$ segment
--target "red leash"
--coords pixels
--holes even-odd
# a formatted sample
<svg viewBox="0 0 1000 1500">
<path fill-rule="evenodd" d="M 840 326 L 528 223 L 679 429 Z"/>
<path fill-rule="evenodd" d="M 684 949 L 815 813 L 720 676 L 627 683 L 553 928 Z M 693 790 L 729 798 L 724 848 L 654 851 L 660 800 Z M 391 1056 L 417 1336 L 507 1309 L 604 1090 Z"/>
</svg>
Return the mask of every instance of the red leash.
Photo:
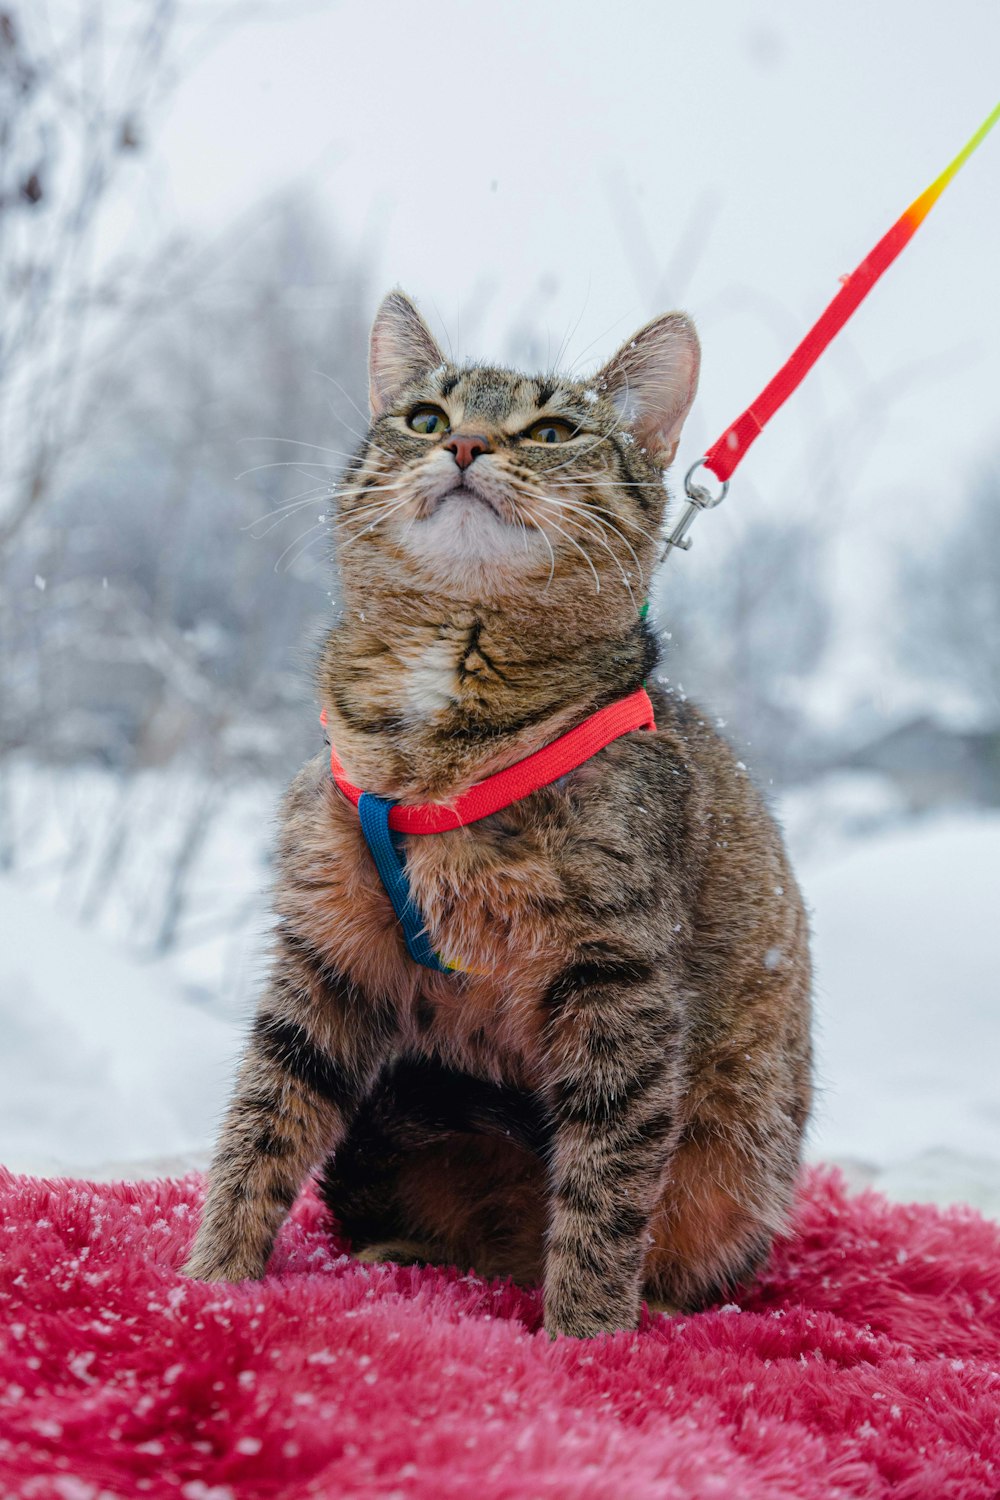
<svg viewBox="0 0 1000 1500">
<path fill-rule="evenodd" d="M 761 431 L 796 388 L 886 270 L 905 247 L 949 183 L 1000 118 L 999 104 L 942 173 L 907 209 L 852 273 L 844 278 L 841 289 L 771 381 L 688 472 L 684 483 L 689 502 L 665 546 L 686 549 L 692 544 L 683 538 L 699 511 L 721 503 L 727 491 L 729 479 Z M 704 464 L 722 483 L 722 492 L 715 496 L 692 480 L 697 469 Z"/>
<path fill-rule="evenodd" d="M 566 775 L 621 736 L 635 730 L 655 730 L 654 711 L 646 690 L 642 688 L 606 706 L 548 745 L 469 788 L 449 804 L 392 805 L 387 823 L 395 833 L 430 834 L 452 830 L 485 818 Z M 334 746 L 330 747 L 331 774 L 340 791 L 357 807 L 363 792 L 347 778 Z M 321 723 L 327 724 L 326 710 L 321 713 Z"/>
</svg>

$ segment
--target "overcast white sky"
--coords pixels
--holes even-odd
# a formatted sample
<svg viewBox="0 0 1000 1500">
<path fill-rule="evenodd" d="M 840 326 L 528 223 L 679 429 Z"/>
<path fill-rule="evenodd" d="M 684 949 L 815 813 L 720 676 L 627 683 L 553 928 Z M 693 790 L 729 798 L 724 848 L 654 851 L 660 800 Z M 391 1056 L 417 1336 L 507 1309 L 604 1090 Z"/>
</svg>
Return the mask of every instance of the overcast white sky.
<svg viewBox="0 0 1000 1500">
<path fill-rule="evenodd" d="M 534 316 L 554 352 L 568 335 L 566 361 L 602 357 L 652 313 L 680 304 L 694 314 L 705 346 L 702 388 L 680 459 L 696 458 L 772 374 L 851 268 L 959 148 L 1000 97 L 1000 6 L 992 0 L 846 0 L 823 6 L 772 0 L 667 3 L 501 0 L 492 3 L 341 0 L 292 18 L 231 31 L 182 82 L 157 136 L 162 160 L 155 179 L 160 222 L 221 229 L 241 210 L 294 177 L 351 243 L 373 242 L 378 263 L 373 287 L 403 284 L 466 354 L 501 356 L 510 325 Z M 1000 443 L 1000 128 L 964 170 L 851 326 L 746 460 L 726 510 L 700 524 L 741 528 L 765 503 L 789 509 L 817 490 L 865 530 L 887 543 L 929 520 Z M 873 586 L 862 549 L 841 549 L 840 569 Z"/>
</svg>

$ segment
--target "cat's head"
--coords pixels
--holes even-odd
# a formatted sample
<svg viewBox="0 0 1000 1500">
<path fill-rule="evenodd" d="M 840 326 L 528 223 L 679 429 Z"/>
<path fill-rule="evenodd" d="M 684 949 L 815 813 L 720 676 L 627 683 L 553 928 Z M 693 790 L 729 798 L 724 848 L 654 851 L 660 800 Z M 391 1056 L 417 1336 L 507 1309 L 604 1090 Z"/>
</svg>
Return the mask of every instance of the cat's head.
<svg viewBox="0 0 1000 1500">
<path fill-rule="evenodd" d="M 464 597 L 579 588 L 641 604 L 657 556 L 667 496 L 662 475 L 672 459 L 699 380 L 699 344 L 693 325 L 683 313 L 668 313 L 641 328 L 594 377 L 581 381 L 564 375 L 531 376 L 482 364 L 457 365 L 445 357 L 413 303 L 398 290 L 385 297 L 372 328 L 370 354 L 371 425 L 366 440 L 341 482 L 337 499 L 337 551 L 344 580 L 360 584 L 376 564 L 379 575 Z"/>
</svg>

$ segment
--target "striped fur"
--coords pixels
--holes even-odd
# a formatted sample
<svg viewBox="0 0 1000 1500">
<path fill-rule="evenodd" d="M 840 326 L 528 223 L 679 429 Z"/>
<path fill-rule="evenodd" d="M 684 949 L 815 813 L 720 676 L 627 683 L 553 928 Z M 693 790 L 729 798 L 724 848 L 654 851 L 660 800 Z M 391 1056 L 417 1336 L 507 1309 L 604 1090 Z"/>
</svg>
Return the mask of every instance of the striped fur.
<svg viewBox="0 0 1000 1500">
<path fill-rule="evenodd" d="M 642 1295 L 677 1307 L 699 1307 L 753 1272 L 785 1219 L 810 1103 L 809 962 L 805 914 L 777 830 L 745 772 L 697 710 L 652 687 L 658 732 L 627 735 L 558 783 L 465 830 L 406 841 L 410 880 L 437 950 L 464 955 L 471 973 L 442 975 L 412 965 L 350 807 L 333 788 L 323 755 L 304 768 L 287 795 L 280 841 L 275 960 L 213 1164 L 209 1198 L 188 1271 L 212 1279 L 262 1275 L 280 1220 L 307 1173 L 322 1165 L 322 1191 L 360 1254 L 438 1259 L 544 1283 L 548 1330 L 584 1336 L 635 1325 Z M 339 613 L 320 660 L 318 686 L 337 748 L 354 783 L 405 800 L 447 799 L 638 686 L 655 666 L 656 644 L 638 610 L 654 565 L 666 498 L 662 480 L 697 379 L 697 345 L 688 321 L 674 314 L 643 329 L 591 383 L 447 362 L 407 299 L 392 293 L 372 330 L 372 428 L 337 491 Z M 407 416 L 432 401 L 455 432 L 482 434 L 488 449 L 462 475 L 443 435 L 414 433 Z M 565 423 L 569 441 L 546 444 L 525 436 L 540 417 Z"/>
</svg>

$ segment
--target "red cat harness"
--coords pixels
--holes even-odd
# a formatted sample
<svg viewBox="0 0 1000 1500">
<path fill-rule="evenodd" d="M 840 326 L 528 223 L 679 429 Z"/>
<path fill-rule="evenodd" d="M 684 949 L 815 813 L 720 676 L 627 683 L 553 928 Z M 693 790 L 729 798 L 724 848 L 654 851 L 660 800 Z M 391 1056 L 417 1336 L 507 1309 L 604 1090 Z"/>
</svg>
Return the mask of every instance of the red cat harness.
<svg viewBox="0 0 1000 1500">
<path fill-rule="evenodd" d="M 441 971 L 461 971 L 464 964 L 442 958 L 432 949 L 420 914 L 410 890 L 400 836 L 442 833 L 482 820 L 567 775 L 614 741 L 633 730 L 656 730 L 653 706 L 643 687 L 603 708 L 544 747 L 474 785 L 449 803 L 404 804 L 363 791 L 349 781 L 334 746 L 330 746 L 331 775 L 340 792 L 358 808 L 361 830 L 402 929 L 408 951 L 416 963 Z M 320 717 L 325 727 L 327 716 L 325 709 Z"/>
</svg>

